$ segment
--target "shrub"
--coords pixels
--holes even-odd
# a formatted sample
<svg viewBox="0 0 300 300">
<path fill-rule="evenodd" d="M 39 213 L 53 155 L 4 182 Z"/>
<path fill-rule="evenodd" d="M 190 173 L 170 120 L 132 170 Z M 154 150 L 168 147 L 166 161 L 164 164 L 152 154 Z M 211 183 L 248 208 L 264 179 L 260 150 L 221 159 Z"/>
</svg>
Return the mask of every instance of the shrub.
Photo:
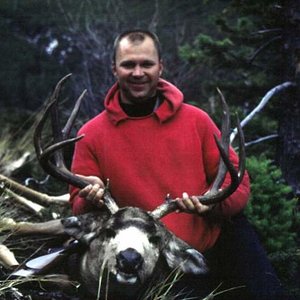
<svg viewBox="0 0 300 300">
<path fill-rule="evenodd" d="M 288 285 L 290 290 L 297 289 L 295 281 L 300 262 L 298 245 L 297 244 L 297 232 L 299 232 L 300 216 L 299 211 L 297 211 L 297 199 L 293 198 L 292 189 L 284 183 L 280 169 L 264 156 L 258 158 L 252 157 L 248 158 L 247 165 L 251 180 L 251 195 L 249 203 L 246 209 L 246 213 L 249 219 L 256 229 L 265 248 L 280 278 Z"/>
</svg>

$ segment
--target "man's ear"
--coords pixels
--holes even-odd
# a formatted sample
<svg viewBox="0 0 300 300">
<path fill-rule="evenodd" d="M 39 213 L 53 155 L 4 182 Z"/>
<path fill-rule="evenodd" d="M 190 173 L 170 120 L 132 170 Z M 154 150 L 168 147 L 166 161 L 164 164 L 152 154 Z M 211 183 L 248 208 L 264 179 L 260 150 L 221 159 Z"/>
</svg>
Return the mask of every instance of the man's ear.
<svg viewBox="0 0 300 300">
<path fill-rule="evenodd" d="M 116 66 L 115 62 L 112 62 L 111 67 L 112 72 L 115 77 L 117 76 L 116 70 Z"/>
<path fill-rule="evenodd" d="M 174 236 L 172 236 L 171 240 L 167 243 L 165 248 L 162 251 L 167 263 L 170 268 L 174 269 L 179 268 L 183 273 L 197 275 L 204 274 L 208 272 L 208 268 L 204 257 L 201 253 L 194 249 L 190 247 L 184 242 L 178 238 Z"/>
<path fill-rule="evenodd" d="M 164 67 L 163 62 L 163 60 L 160 60 L 159 64 L 160 66 L 159 76 L 161 76 L 163 72 Z"/>
</svg>

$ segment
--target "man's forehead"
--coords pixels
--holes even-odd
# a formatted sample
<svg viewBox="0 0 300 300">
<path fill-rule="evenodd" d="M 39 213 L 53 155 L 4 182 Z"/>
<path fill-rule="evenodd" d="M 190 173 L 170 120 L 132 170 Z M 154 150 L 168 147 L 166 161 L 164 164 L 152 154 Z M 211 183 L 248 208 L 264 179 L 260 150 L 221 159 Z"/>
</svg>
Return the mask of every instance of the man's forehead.
<svg viewBox="0 0 300 300">
<path fill-rule="evenodd" d="M 153 55 L 158 54 L 157 50 L 153 41 L 150 37 L 145 37 L 144 41 L 139 40 L 135 41 L 132 41 L 127 38 L 124 38 L 121 40 L 117 49 L 117 56 L 121 54 L 121 55 L 128 54 L 149 54 Z"/>
<path fill-rule="evenodd" d="M 154 46 L 154 41 L 148 36 L 144 36 L 144 39 L 136 39 L 132 40 L 127 36 L 123 38 L 122 38 L 119 43 L 119 47 L 120 47 L 138 46 L 144 43 L 151 44 Z"/>
</svg>

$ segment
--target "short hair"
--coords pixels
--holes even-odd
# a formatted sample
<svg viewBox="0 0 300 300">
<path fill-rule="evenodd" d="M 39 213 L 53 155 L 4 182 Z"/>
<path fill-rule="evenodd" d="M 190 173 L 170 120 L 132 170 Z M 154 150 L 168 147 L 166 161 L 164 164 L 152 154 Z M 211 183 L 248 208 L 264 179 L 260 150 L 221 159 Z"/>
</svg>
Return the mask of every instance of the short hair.
<svg viewBox="0 0 300 300">
<path fill-rule="evenodd" d="M 153 41 L 155 47 L 157 51 L 159 60 L 161 59 L 161 47 L 160 42 L 156 34 L 150 31 L 146 30 L 139 29 L 136 29 L 132 30 L 128 30 L 123 32 L 117 36 L 115 40 L 113 45 L 113 49 L 112 62 L 115 63 L 117 50 L 122 39 L 127 38 L 128 38 L 130 42 L 135 43 L 142 42 L 144 41 L 146 37 L 150 37 Z"/>
</svg>

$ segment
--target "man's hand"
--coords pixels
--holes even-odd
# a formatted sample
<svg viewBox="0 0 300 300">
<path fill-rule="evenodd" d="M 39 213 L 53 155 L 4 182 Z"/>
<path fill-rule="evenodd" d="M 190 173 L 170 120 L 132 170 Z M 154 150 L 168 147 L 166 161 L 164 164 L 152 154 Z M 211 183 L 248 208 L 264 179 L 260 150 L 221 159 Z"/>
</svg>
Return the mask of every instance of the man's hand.
<svg viewBox="0 0 300 300">
<path fill-rule="evenodd" d="M 90 184 L 84 188 L 79 191 L 79 196 L 85 199 L 90 202 L 94 205 L 98 207 L 102 207 L 104 204 L 103 200 L 102 200 L 104 192 L 104 188 L 105 186 L 103 182 L 99 177 L 93 176 L 84 176 L 76 174 L 76 175 L 89 182 L 90 182 Z"/>
<path fill-rule="evenodd" d="M 214 205 L 205 205 L 200 202 L 195 195 L 190 197 L 187 193 L 184 192 L 182 195 L 182 198 L 176 198 L 178 205 L 180 209 L 181 210 L 188 213 L 195 213 L 201 215 L 202 215 L 213 209 Z"/>
</svg>

